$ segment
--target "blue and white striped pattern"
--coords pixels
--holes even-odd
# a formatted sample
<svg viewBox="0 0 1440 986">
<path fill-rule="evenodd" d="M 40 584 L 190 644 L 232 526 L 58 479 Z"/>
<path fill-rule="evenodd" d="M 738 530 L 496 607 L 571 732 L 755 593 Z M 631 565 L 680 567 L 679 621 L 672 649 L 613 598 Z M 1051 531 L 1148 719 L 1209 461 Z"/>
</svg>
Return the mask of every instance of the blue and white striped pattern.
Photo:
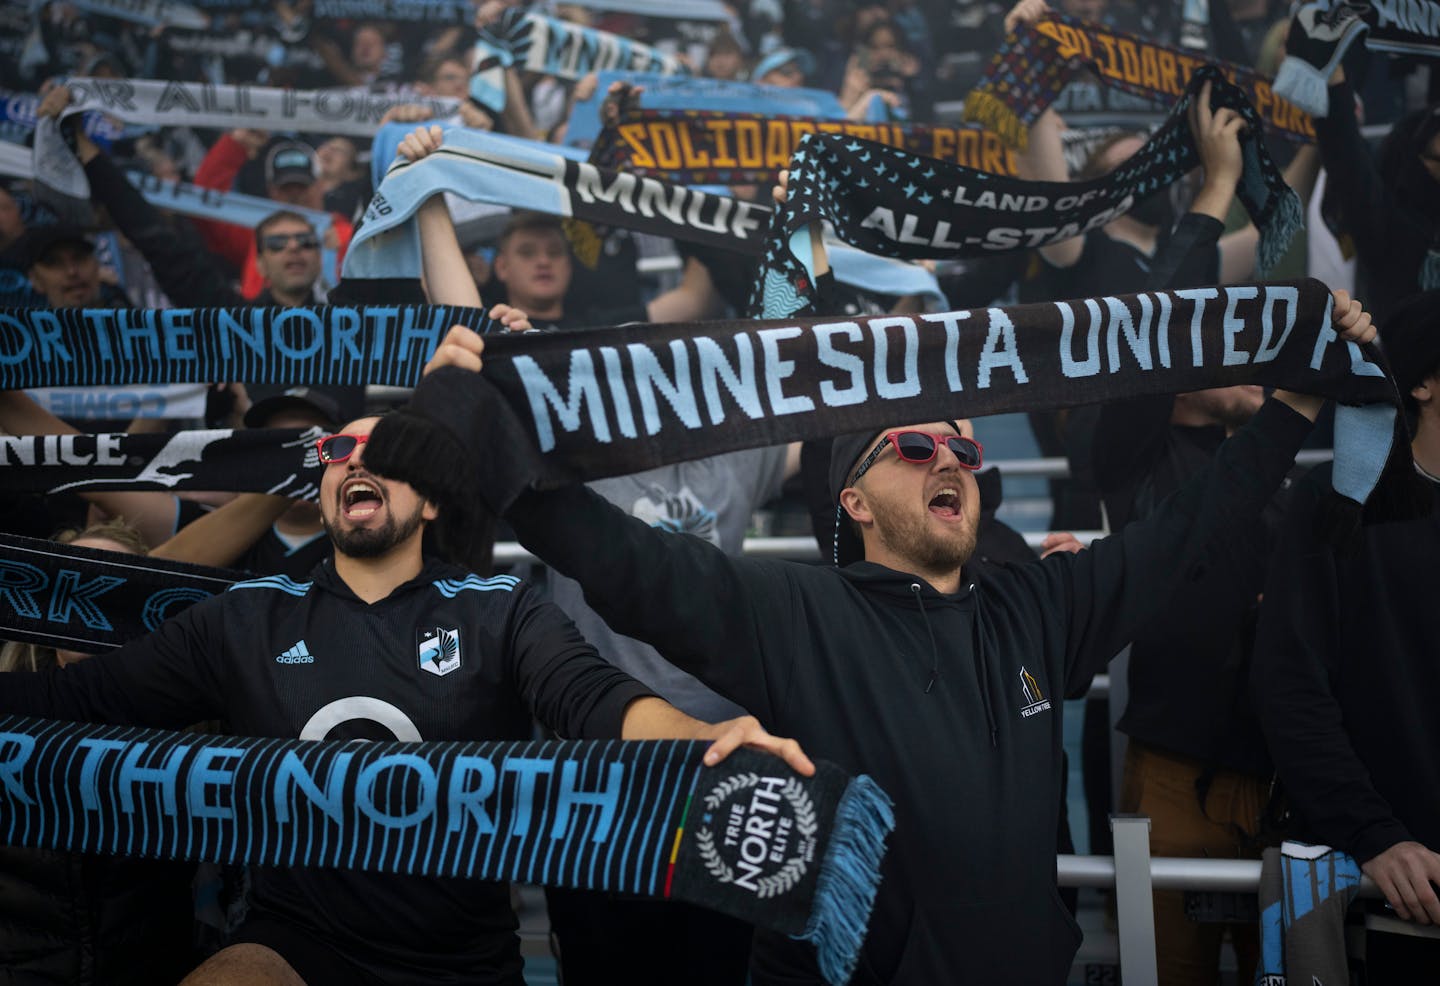
<svg viewBox="0 0 1440 986">
<path fill-rule="evenodd" d="M 520 585 L 521 580 L 513 576 L 504 575 L 487 578 L 471 575 L 461 579 L 438 579 L 432 584 L 444 598 L 453 599 L 461 592 L 469 590 L 482 592 L 497 591 L 511 592 Z"/>
<path fill-rule="evenodd" d="M 263 865 L 335 867 L 383 872 L 525 882 L 662 895 L 669 852 L 708 743 L 687 741 L 352 743 L 195 735 L 9 717 L 0 719 L 0 844 L 138 856 Z"/>
<path fill-rule="evenodd" d="M 298 597 L 304 597 L 313 585 L 312 581 L 298 582 L 284 575 L 275 575 L 234 583 L 225 591 L 231 591 L 247 589 L 267 589 L 281 592 Z"/>
</svg>

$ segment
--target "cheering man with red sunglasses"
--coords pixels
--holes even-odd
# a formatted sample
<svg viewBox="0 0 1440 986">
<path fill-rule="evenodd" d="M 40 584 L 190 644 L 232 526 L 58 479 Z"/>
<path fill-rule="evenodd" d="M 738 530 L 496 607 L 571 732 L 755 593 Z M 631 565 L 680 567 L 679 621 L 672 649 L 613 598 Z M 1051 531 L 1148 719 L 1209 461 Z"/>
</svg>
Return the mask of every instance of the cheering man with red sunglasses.
<svg viewBox="0 0 1440 986">
<path fill-rule="evenodd" d="M 320 511 L 335 552 L 303 582 L 277 575 L 241 583 L 184 611 L 152 633 L 102 658 L 49 674 L 6 675 L 0 690 L 0 712 L 170 728 L 216 718 L 237 734 L 312 739 L 454 740 L 529 739 L 534 718 L 568 738 L 714 738 L 705 758 L 713 764 L 743 743 L 775 753 L 806 775 L 815 769 L 793 741 L 770 736 L 750 717 L 710 726 L 683 714 L 598 655 L 562 613 L 513 576 L 485 579 L 422 553 L 422 538 L 443 509 L 405 482 L 380 477 L 365 466 L 374 418 L 362 418 L 320 441 Z M 232 942 L 183 981 L 188 986 L 257 983 L 363 986 L 406 982 L 523 985 L 522 964 L 508 889 L 503 884 L 325 869 L 253 867 L 247 914 Z"/>
<path fill-rule="evenodd" d="M 1213 463 L 1150 517 L 1080 553 L 1054 553 L 1037 564 L 987 566 L 983 577 L 969 568 L 978 528 L 980 447 L 955 422 L 937 421 L 838 437 L 832 445 L 829 481 L 836 513 L 835 568 L 727 555 L 704 540 L 651 527 L 581 486 L 523 493 L 506 515 L 525 547 L 583 587 L 588 603 L 617 631 L 639 638 L 780 733 L 796 736 L 807 751 L 873 776 L 894 799 L 897 824 L 854 983 L 1063 983 L 1082 935 L 1056 893 L 1054 852 L 1062 751 L 1061 697 L 1075 681 L 1087 681 L 1175 591 L 1204 554 L 1244 527 L 1233 522 L 1259 513 L 1285 475 L 1322 402 L 1312 397 L 1280 392 L 1221 448 Z M 464 441 L 476 459 L 506 454 L 490 416 L 474 412 L 483 341 L 470 330 L 457 326 L 438 350 L 403 422 L 384 422 L 365 450 L 379 471 L 433 483 L 435 455 L 416 446 Z M 750 969 L 755 986 L 822 982 L 812 948 L 757 930 Z M 1362 306 L 1337 291 L 1333 320 L 1343 337 L 1362 343 L 1375 335 Z"/>
</svg>

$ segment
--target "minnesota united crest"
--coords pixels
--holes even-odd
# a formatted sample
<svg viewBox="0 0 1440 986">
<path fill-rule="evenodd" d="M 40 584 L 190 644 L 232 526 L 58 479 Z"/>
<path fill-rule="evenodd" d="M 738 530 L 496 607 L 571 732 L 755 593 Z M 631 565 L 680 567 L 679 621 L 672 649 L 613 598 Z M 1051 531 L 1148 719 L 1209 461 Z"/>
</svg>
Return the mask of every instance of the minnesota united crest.
<svg viewBox="0 0 1440 986">
<path fill-rule="evenodd" d="M 421 628 L 417 632 L 417 655 L 420 669 L 437 676 L 444 676 L 458 669 L 461 664 L 460 636 L 458 629 L 447 629 L 439 627 Z"/>
</svg>

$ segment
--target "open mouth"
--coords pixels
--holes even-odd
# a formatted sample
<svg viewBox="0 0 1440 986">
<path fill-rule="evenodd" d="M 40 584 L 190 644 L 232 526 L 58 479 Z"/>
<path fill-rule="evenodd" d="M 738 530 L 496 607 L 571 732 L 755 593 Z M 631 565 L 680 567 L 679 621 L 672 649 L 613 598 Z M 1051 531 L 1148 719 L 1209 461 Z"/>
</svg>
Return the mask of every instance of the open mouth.
<svg viewBox="0 0 1440 986">
<path fill-rule="evenodd" d="M 364 480 L 358 480 L 349 484 L 342 493 L 342 507 L 344 516 L 351 520 L 363 520 L 377 512 L 383 504 L 383 499 L 378 489 Z"/>
<path fill-rule="evenodd" d="M 957 489 L 948 487 L 938 491 L 928 502 L 928 508 L 931 513 L 943 519 L 950 520 L 959 518 L 962 513 L 961 500 Z"/>
</svg>

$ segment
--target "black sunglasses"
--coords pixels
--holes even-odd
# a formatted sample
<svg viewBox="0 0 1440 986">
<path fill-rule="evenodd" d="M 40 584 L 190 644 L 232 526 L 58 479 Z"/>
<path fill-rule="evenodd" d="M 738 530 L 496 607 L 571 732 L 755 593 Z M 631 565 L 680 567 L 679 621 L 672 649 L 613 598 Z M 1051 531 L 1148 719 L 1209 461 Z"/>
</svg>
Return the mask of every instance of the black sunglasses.
<svg viewBox="0 0 1440 986">
<path fill-rule="evenodd" d="M 261 239 L 261 244 L 264 251 L 269 252 L 279 252 L 285 249 L 291 242 L 295 242 L 300 249 L 308 250 L 319 248 L 319 240 L 315 233 L 309 232 L 303 233 L 277 234 L 266 234 Z"/>
<path fill-rule="evenodd" d="M 859 465 L 849 485 L 854 485 L 874 463 L 887 445 L 894 447 L 900 459 L 913 464 L 923 464 L 931 462 L 936 456 L 942 441 L 956 457 L 960 466 L 971 471 L 978 470 L 983 465 L 983 447 L 972 439 L 957 435 L 938 435 L 925 432 L 908 430 L 888 433 L 874 448 Z"/>
</svg>

